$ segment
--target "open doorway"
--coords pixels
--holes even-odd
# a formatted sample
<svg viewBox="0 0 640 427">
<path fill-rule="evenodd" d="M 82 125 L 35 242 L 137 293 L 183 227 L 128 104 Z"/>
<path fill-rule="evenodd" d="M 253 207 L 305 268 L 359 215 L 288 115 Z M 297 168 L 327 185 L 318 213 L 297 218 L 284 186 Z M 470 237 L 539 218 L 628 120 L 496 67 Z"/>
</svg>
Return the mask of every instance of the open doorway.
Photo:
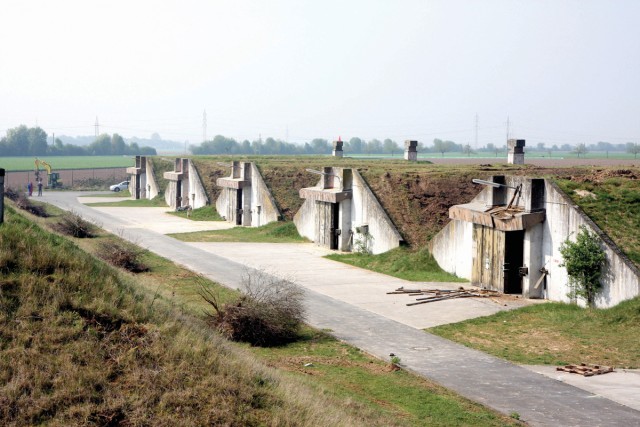
<svg viewBox="0 0 640 427">
<path fill-rule="evenodd" d="M 242 189 L 237 189 L 236 192 L 236 204 L 235 202 L 236 210 L 236 225 L 242 225 L 242 217 L 243 213 L 242 204 Z"/>
<path fill-rule="evenodd" d="M 519 230 L 517 231 L 513 231 L 505 232 L 505 245 L 503 271 L 504 273 L 504 293 L 509 294 L 522 294 L 522 279 L 519 270 L 523 263 L 524 241 L 524 230 Z"/>
</svg>

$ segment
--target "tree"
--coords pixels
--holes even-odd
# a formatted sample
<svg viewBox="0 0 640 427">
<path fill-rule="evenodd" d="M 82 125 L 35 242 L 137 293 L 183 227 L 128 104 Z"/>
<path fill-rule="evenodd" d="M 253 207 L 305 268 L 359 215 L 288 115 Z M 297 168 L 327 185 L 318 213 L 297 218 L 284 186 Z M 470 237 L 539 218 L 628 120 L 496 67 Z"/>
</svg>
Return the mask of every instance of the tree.
<svg viewBox="0 0 640 427">
<path fill-rule="evenodd" d="M 451 151 L 453 143 L 450 141 L 443 141 L 439 139 L 435 138 L 433 142 L 435 152 L 440 152 L 442 157 L 444 157 L 444 153 L 450 151 Z"/>
<path fill-rule="evenodd" d="M 471 154 L 474 154 L 474 152 L 470 144 L 466 144 L 463 148 L 463 151 L 469 158 Z"/>
<path fill-rule="evenodd" d="M 393 157 L 394 152 L 400 150 L 398 144 L 394 141 L 388 138 L 384 140 L 383 145 L 384 152 L 390 153 Z"/>
<path fill-rule="evenodd" d="M 356 137 L 352 137 L 346 144 L 345 150 L 351 153 L 355 154 L 359 154 L 363 152 L 363 148 L 365 145 L 364 141 L 360 138 Z"/>
<path fill-rule="evenodd" d="M 640 145 L 637 143 L 628 143 L 627 146 L 627 152 L 633 154 L 634 154 L 634 158 L 637 158 L 637 154 L 640 153 Z"/>
<path fill-rule="evenodd" d="M 572 299 L 577 297 L 585 299 L 589 307 L 593 306 L 595 298 L 602 286 L 601 281 L 602 272 L 606 259 L 604 251 L 600 245 L 598 236 L 590 231 L 582 225 L 574 243 L 568 239 L 563 242 L 560 248 L 564 261 L 561 265 L 566 268 L 570 283 L 571 291 L 569 295 Z"/>
<path fill-rule="evenodd" d="M 126 148 L 126 144 L 124 140 L 119 134 L 115 133 L 114 133 L 111 139 L 111 154 L 118 155 L 120 155 L 125 154 Z"/>
<path fill-rule="evenodd" d="M 585 156 L 587 152 L 588 154 L 588 150 L 585 144 L 584 143 L 580 143 L 582 144 L 579 144 L 574 148 L 572 152 L 576 154 L 579 158 L 581 154 Z"/>
<path fill-rule="evenodd" d="M 381 153 L 382 151 L 382 142 L 377 139 L 371 139 L 367 144 L 367 152 L 368 154 L 375 153 Z"/>
</svg>

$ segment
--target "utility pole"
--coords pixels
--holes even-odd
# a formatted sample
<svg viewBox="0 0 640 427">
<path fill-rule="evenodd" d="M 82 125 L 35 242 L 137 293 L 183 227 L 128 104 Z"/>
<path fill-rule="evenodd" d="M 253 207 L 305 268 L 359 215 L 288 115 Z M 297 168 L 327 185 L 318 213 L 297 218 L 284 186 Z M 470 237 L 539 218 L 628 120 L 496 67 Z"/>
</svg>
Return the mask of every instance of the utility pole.
<svg viewBox="0 0 640 427">
<path fill-rule="evenodd" d="M 95 134 L 96 140 L 99 135 L 99 127 L 98 116 L 96 116 L 95 127 Z"/>
<path fill-rule="evenodd" d="M 203 130 L 203 141 L 204 143 L 207 139 L 207 123 L 206 108 L 203 113 L 203 122 L 202 126 Z"/>
<path fill-rule="evenodd" d="M 286 138 L 285 142 L 287 142 L 288 144 L 289 140 L 289 133 L 288 124 L 286 127 Z"/>
<path fill-rule="evenodd" d="M 509 116 L 507 117 L 506 128 L 506 138 L 507 142 L 508 142 L 510 134 L 510 123 Z"/>
<path fill-rule="evenodd" d="M 474 145 L 475 149 L 478 149 L 478 115 L 476 112 L 475 119 L 475 143 Z"/>
</svg>

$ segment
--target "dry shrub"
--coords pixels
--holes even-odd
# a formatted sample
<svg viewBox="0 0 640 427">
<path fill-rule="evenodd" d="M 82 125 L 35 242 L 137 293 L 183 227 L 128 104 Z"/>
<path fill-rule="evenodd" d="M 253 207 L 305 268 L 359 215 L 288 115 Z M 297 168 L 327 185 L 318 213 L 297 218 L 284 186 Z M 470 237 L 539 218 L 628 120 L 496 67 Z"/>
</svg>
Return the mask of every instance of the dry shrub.
<svg viewBox="0 0 640 427">
<path fill-rule="evenodd" d="M 5 197 L 9 198 L 10 200 L 15 201 L 18 199 L 20 193 L 14 188 L 12 187 L 6 187 L 4 193 Z"/>
<path fill-rule="evenodd" d="M 98 256 L 116 267 L 122 268 L 134 273 L 138 273 L 148 271 L 149 267 L 144 264 L 140 259 L 144 251 L 136 246 L 125 244 L 121 244 L 115 241 L 108 240 L 100 243 L 97 253 Z"/>
<path fill-rule="evenodd" d="M 256 346 L 264 347 L 281 345 L 297 339 L 299 328 L 305 317 L 303 302 L 303 290 L 298 286 L 290 281 L 278 278 L 261 271 L 246 272 L 242 281 L 244 295 L 234 302 L 221 304 L 218 297 L 208 289 L 202 287 L 200 294 L 204 300 L 212 306 L 214 311 L 207 314 L 211 322 L 220 333 L 227 338 L 236 341 L 246 342 Z"/>
<path fill-rule="evenodd" d="M 64 212 L 58 223 L 54 224 L 53 228 L 57 231 L 64 234 L 78 238 L 91 238 L 97 236 L 97 227 L 93 224 L 83 219 L 82 216 L 74 211 Z"/>
<path fill-rule="evenodd" d="M 29 198 L 23 193 L 10 189 L 12 192 L 5 192 L 5 195 L 13 201 L 15 202 L 17 207 L 39 217 L 45 217 L 45 218 L 50 216 L 47 212 L 44 206 L 39 204 L 33 204 Z"/>
</svg>

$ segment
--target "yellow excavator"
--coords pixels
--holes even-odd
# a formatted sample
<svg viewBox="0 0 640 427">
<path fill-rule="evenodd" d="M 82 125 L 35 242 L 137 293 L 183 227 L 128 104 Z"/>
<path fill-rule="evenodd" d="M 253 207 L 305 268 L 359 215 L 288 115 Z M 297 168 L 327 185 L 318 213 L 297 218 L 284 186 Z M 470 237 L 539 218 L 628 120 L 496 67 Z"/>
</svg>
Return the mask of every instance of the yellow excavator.
<svg viewBox="0 0 640 427">
<path fill-rule="evenodd" d="M 40 175 L 41 171 L 40 172 L 40 167 L 44 168 L 47 172 L 48 181 L 47 188 L 53 188 L 62 187 L 62 183 L 59 179 L 59 172 L 52 172 L 51 165 L 47 162 L 43 160 L 36 158 L 35 161 L 35 176 L 37 181 L 41 179 Z"/>
</svg>

